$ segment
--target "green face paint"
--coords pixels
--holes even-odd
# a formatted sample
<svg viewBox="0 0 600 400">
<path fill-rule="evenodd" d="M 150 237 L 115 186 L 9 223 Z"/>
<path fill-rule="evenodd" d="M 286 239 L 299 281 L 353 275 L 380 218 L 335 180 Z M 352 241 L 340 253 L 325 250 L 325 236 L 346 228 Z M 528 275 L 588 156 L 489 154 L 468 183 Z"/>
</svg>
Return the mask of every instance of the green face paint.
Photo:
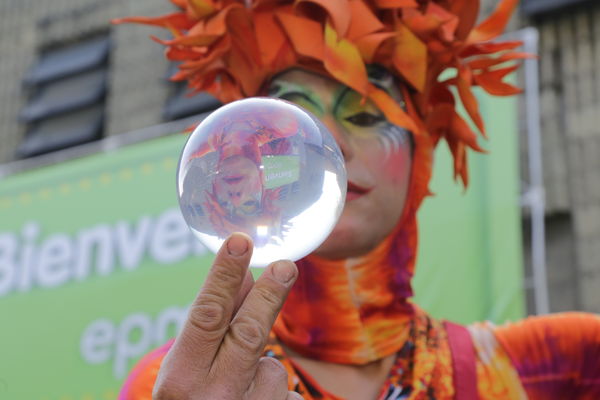
<svg viewBox="0 0 600 400">
<path fill-rule="evenodd" d="M 364 98 L 361 94 L 346 86 L 333 81 L 327 85 L 311 85 L 307 80 L 306 83 L 289 78 L 289 74 L 284 74 L 274 78 L 269 88 L 269 95 L 292 102 L 308 110 L 320 119 L 333 118 L 344 130 L 351 137 L 367 140 L 377 140 L 383 148 L 387 156 L 409 142 L 410 135 L 407 131 L 392 124 L 388 121 L 382 111 L 371 101 Z M 404 105 L 398 90 L 394 86 L 393 78 L 388 74 L 377 70 L 371 78 L 371 82 L 378 87 L 399 100 L 402 106 Z"/>
</svg>

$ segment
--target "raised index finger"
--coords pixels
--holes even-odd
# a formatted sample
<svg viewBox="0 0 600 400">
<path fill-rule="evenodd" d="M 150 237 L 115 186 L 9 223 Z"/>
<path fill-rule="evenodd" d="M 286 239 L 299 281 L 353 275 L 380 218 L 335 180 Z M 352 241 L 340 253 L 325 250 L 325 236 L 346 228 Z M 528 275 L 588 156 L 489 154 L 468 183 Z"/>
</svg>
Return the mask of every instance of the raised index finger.
<svg viewBox="0 0 600 400">
<path fill-rule="evenodd" d="M 252 380 L 272 326 L 297 276 L 297 268 L 293 262 L 281 260 L 270 264 L 257 281 L 248 294 L 232 321 L 214 362 L 209 375 L 211 381 L 218 383 L 228 382 L 238 393 L 242 393 L 248 388 L 247 384 Z M 235 375 L 234 381 L 230 378 Z M 227 374 L 222 373 L 227 370 Z"/>
<path fill-rule="evenodd" d="M 225 242 L 218 253 L 203 286 L 191 307 L 186 321 L 172 348 L 161 366 L 161 375 L 171 373 L 178 376 L 178 380 L 182 379 L 182 375 L 189 376 L 196 381 L 202 378 L 207 372 L 228 329 L 236 304 L 240 303 L 238 297 L 246 294 L 240 292 L 245 278 L 252 252 L 252 241 L 247 235 L 240 233 L 234 233 Z"/>
</svg>

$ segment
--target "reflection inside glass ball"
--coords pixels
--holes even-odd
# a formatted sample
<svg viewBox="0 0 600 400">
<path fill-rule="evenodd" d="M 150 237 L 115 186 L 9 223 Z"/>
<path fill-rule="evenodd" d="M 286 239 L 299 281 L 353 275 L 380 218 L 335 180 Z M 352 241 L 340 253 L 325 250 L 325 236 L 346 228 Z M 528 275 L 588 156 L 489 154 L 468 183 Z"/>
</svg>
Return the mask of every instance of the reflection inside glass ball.
<svg viewBox="0 0 600 400">
<path fill-rule="evenodd" d="M 269 98 L 249 98 L 225 105 L 206 117 L 188 139 L 179 162 L 177 182 L 180 207 L 186 221 L 198 239 L 214 253 L 232 232 L 244 232 L 253 239 L 254 247 L 251 266 L 263 267 L 278 259 L 290 259 L 294 261 L 307 255 L 319 246 L 331 232 L 343 208 L 346 192 L 346 172 L 341 151 L 330 133 L 318 119 L 306 111 L 286 101 Z"/>
</svg>

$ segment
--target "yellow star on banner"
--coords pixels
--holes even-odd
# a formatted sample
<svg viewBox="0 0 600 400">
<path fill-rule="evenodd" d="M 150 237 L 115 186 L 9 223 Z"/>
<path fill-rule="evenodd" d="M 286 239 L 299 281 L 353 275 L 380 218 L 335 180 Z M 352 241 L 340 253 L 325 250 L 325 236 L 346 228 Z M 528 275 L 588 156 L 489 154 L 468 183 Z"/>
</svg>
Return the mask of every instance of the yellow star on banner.
<svg viewBox="0 0 600 400">
<path fill-rule="evenodd" d="M 61 185 L 59 189 L 62 194 L 69 194 L 71 191 L 71 186 L 68 184 L 65 183 Z"/>
<path fill-rule="evenodd" d="M 147 175 L 152 173 L 154 169 L 153 165 L 149 163 L 144 163 L 141 168 L 143 173 Z"/>
<path fill-rule="evenodd" d="M 111 175 L 107 173 L 102 173 L 99 178 L 100 182 L 104 185 L 111 183 L 112 179 Z"/>
<path fill-rule="evenodd" d="M 92 184 L 90 179 L 84 178 L 86 179 L 82 179 L 79 183 L 80 188 L 84 190 L 88 190 L 91 188 Z"/>
<path fill-rule="evenodd" d="M 132 179 L 133 175 L 133 171 L 131 169 L 127 168 L 121 170 L 119 174 L 120 174 L 120 178 L 124 180 L 128 180 Z"/>
</svg>

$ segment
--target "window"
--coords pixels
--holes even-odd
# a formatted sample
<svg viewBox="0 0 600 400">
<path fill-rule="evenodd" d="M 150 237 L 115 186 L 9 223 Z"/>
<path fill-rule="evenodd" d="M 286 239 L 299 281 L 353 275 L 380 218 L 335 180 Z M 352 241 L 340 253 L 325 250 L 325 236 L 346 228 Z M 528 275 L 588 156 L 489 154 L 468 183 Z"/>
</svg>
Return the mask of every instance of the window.
<svg viewBox="0 0 600 400">
<path fill-rule="evenodd" d="M 27 103 L 21 111 L 18 119 L 27 126 L 25 137 L 17 150 L 17 156 L 22 158 L 29 157 L 96 140 L 102 136 L 104 116 L 104 106 L 108 84 L 108 62 L 110 46 L 109 36 L 105 34 L 91 37 L 66 46 L 54 47 L 43 51 L 39 59 L 26 74 L 22 83 L 29 94 Z"/>
<path fill-rule="evenodd" d="M 586 3 L 592 3 L 592 0 L 522 0 L 522 7 L 523 11 L 526 15 L 533 16 L 540 14 L 557 10 L 568 6 Z"/>
</svg>

